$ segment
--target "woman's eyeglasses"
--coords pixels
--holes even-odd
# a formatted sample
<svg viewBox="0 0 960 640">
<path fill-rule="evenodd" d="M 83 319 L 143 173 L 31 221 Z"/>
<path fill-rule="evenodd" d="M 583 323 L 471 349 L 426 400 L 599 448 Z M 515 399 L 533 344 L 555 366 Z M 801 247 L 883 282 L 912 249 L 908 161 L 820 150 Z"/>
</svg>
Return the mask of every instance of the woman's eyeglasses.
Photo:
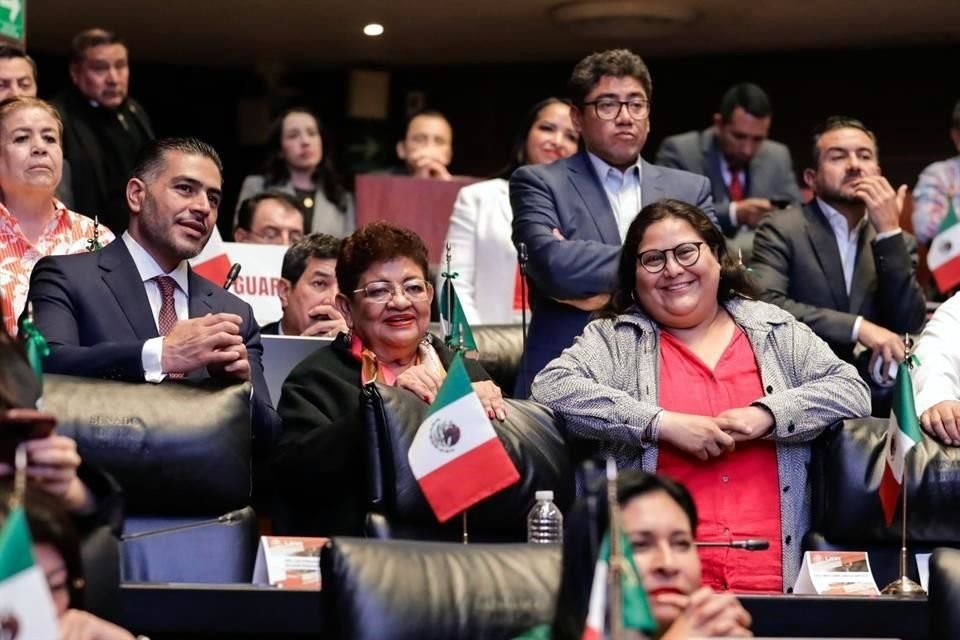
<svg viewBox="0 0 960 640">
<path fill-rule="evenodd" d="M 667 253 L 672 253 L 678 264 L 684 267 L 689 267 L 695 264 L 700 256 L 701 247 L 705 242 L 684 242 L 671 249 L 663 250 L 654 249 L 642 252 L 637 255 L 637 259 L 640 264 L 648 273 L 655 274 L 660 272 L 667 266 Z"/>
<path fill-rule="evenodd" d="M 383 281 L 378 281 L 369 283 L 363 287 L 354 290 L 353 293 L 364 293 L 365 298 L 370 302 L 382 304 L 388 303 L 398 291 L 407 299 L 412 302 L 424 301 L 428 299 L 432 288 L 431 284 L 422 279 L 411 279 L 399 284 Z"/>
</svg>

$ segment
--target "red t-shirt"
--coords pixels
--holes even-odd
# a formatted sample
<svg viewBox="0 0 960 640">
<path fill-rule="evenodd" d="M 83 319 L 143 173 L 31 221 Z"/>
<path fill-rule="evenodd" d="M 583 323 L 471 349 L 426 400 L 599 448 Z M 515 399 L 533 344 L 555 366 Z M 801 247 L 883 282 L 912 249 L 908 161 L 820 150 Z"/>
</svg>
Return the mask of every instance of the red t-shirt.
<svg viewBox="0 0 960 640">
<path fill-rule="evenodd" d="M 716 589 L 743 592 L 783 592 L 779 482 L 775 444 L 767 439 L 738 443 L 735 451 L 704 462 L 663 442 L 660 447 L 657 472 L 683 483 L 690 491 L 698 508 L 699 522 L 696 539 L 703 541 L 725 541 L 748 538 L 765 538 L 771 542 L 767 551 L 748 551 L 726 548 L 704 548 L 699 551 L 703 568 L 703 583 Z M 660 406 L 669 411 L 713 417 L 728 409 L 746 407 L 764 395 L 756 360 L 747 336 L 738 328 L 712 372 L 680 339 L 661 331 L 660 358 Z"/>
</svg>

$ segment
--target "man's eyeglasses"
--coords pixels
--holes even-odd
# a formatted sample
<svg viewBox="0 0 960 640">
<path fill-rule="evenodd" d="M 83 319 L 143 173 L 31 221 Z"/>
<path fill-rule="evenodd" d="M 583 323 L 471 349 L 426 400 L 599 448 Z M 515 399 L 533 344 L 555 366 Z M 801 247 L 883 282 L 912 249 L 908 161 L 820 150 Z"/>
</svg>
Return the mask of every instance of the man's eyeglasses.
<svg viewBox="0 0 960 640">
<path fill-rule="evenodd" d="M 398 291 L 408 300 L 412 302 L 418 302 L 427 300 L 433 287 L 430 283 L 422 279 L 411 279 L 399 284 L 383 281 L 378 281 L 369 283 L 363 287 L 353 290 L 353 294 L 363 292 L 366 299 L 371 302 L 381 304 L 388 303 Z"/>
<path fill-rule="evenodd" d="M 649 101 L 641 99 L 632 99 L 628 101 L 620 101 L 608 98 L 602 98 L 597 100 L 583 103 L 585 105 L 593 105 L 598 118 L 604 120 L 613 120 L 618 117 L 622 108 L 626 107 L 628 115 L 635 120 L 642 120 L 649 116 Z"/>
<path fill-rule="evenodd" d="M 686 242 L 678 245 L 672 249 L 662 250 L 655 249 L 642 252 L 637 255 L 637 260 L 646 271 L 652 274 L 660 273 L 667 266 L 667 253 L 672 253 L 678 264 L 684 267 L 693 266 L 699 260 L 701 247 L 705 242 Z"/>
</svg>

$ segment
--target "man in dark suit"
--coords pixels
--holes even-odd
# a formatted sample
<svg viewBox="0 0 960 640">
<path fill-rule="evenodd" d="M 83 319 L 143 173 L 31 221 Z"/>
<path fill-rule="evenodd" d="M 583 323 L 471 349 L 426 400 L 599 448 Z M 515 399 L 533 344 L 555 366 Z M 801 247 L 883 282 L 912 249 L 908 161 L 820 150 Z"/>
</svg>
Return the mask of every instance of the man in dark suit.
<svg viewBox="0 0 960 640">
<path fill-rule="evenodd" d="M 101 29 L 87 29 L 73 38 L 73 57 L 69 67 L 72 84 L 52 100 L 63 120 L 63 150 L 72 170 L 73 209 L 91 217 L 95 216 L 117 234 L 127 226 L 125 186 L 141 149 L 155 136 L 144 108 L 128 95 L 129 77 L 129 61 L 127 47 L 114 33 Z"/>
<path fill-rule="evenodd" d="M 804 170 L 804 180 L 817 196 L 808 205 L 776 212 L 767 217 L 757 230 L 751 266 L 766 301 L 779 305 L 810 326 L 842 359 L 857 363 L 863 377 L 874 389 L 877 398 L 881 386 L 890 383 L 894 365 L 905 356 L 904 334 L 920 331 L 925 318 L 925 299 L 916 278 L 917 246 L 915 238 L 900 228 L 899 219 L 907 186 L 895 190 L 881 174 L 875 136 L 859 121 L 834 116 L 814 137 L 813 168 Z M 867 351 L 855 361 L 854 351 L 859 342 Z"/>
<path fill-rule="evenodd" d="M 704 177 L 647 163 L 639 156 L 650 129 L 649 109 L 652 85 L 648 70 L 640 57 L 625 49 L 595 53 L 578 62 L 569 81 L 573 124 L 582 135 L 583 147 L 576 155 L 545 165 L 529 165 L 516 170 L 510 181 L 514 244 L 527 246 L 528 256 L 527 273 L 531 281 L 531 324 L 514 396 L 527 397 L 532 378 L 582 332 L 591 312 L 605 303 L 616 284 L 616 267 L 621 246 L 627 227 L 642 207 L 663 198 L 675 198 L 697 205 L 715 219 L 708 181 Z"/>
<path fill-rule="evenodd" d="M 291 245 L 284 255 L 278 294 L 283 312 L 282 319 L 266 325 L 260 330 L 263 335 L 294 335 L 322 337 L 335 337 L 340 333 L 346 333 L 348 329 L 342 314 L 335 308 L 334 301 L 339 290 L 336 278 L 336 266 L 341 240 L 327 234 L 313 233 Z"/>
<path fill-rule="evenodd" d="M 800 197 L 789 151 L 783 144 L 767 139 L 772 119 L 772 106 L 766 93 L 757 85 L 745 83 L 730 88 L 723 97 L 718 112 L 713 115 L 713 126 L 702 131 L 692 131 L 665 138 L 657 154 L 656 164 L 682 169 L 706 176 L 711 180 L 713 199 L 718 219 L 725 234 L 732 238 L 737 235 L 733 248 L 742 248 L 748 259 L 753 237 L 752 231 L 774 208 L 800 204 Z"/>
<path fill-rule="evenodd" d="M 27 300 L 32 305 L 36 324 L 50 345 L 51 354 L 43 363 L 46 372 L 135 381 L 159 382 L 168 377 L 219 377 L 253 381 L 253 426 L 258 448 L 268 447 L 279 425 L 263 375 L 259 329 L 249 305 L 193 272 L 186 261 L 200 252 L 215 227 L 222 191 L 222 164 L 212 147 L 194 139 L 169 139 L 149 143 L 125 189 L 130 215 L 128 231 L 100 252 L 46 258 L 36 263 Z"/>
</svg>

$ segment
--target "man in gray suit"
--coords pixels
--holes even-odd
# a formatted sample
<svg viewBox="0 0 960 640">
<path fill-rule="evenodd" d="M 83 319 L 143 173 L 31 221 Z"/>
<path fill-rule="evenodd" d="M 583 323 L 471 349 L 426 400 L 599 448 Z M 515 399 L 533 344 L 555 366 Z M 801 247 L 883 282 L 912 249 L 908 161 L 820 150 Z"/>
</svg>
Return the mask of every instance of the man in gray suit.
<svg viewBox="0 0 960 640">
<path fill-rule="evenodd" d="M 748 82 L 731 87 L 723 96 L 719 110 L 713 117 L 713 125 L 702 131 L 691 131 L 666 138 L 662 143 L 656 157 L 657 164 L 682 169 L 706 176 L 711 180 L 713 199 L 721 226 L 728 237 L 735 238 L 731 245 L 735 249 L 742 249 L 747 260 L 752 245 L 753 229 L 774 209 L 800 203 L 800 197 L 789 151 L 783 144 L 768 139 L 772 116 L 772 107 L 768 95 L 758 86 Z"/>
<path fill-rule="evenodd" d="M 901 229 L 899 221 L 907 185 L 895 190 L 880 172 L 875 135 L 857 120 L 833 116 L 814 137 L 813 168 L 804 170 L 804 181 L 816 196 L 809 204 L 776 212 L 766 218 L 756 232 L 752 265 L 765 300 L 782 307 L 807 324 L 832 347 L 839 357 L 855 364 L 878 398 L 880 387 L 889 384 L 895 371 L 891 367 L 905 358 L 904 334 L 920 331 L 925 318 L 925 299 L 915 276 L 918 246 L 914 237 Z M 860 343 L 866 350 L 855 360 L 854 349 Z"/>
<path fill-rule="evenodd" d="M 639 56 L 627 50 L 620 49 L 591 54 L 577 64 L 569 82 L 572 122 L 583 138 L 583 148 L 576 155 L 545 165 L 523 166 L 513 174 L 510 183 L 514 244 L 525 245 L 528 254 L 527 273 L 531 282 L 531 324 L 515 393 L 516 397 L 527 397 L 531 379 L 581 333 L 591 312 L 604 304 L 615 286 L 617 262 L 622 241 L 629 224 L 643 206 L 663 198 L 674 198 L 697 205 L 715 220 L 708 181 L 700 175 L 654 166 L 639 157 L 650 128 L 649 113 L 652 84 L 648 70 Z"/>
</svg>

